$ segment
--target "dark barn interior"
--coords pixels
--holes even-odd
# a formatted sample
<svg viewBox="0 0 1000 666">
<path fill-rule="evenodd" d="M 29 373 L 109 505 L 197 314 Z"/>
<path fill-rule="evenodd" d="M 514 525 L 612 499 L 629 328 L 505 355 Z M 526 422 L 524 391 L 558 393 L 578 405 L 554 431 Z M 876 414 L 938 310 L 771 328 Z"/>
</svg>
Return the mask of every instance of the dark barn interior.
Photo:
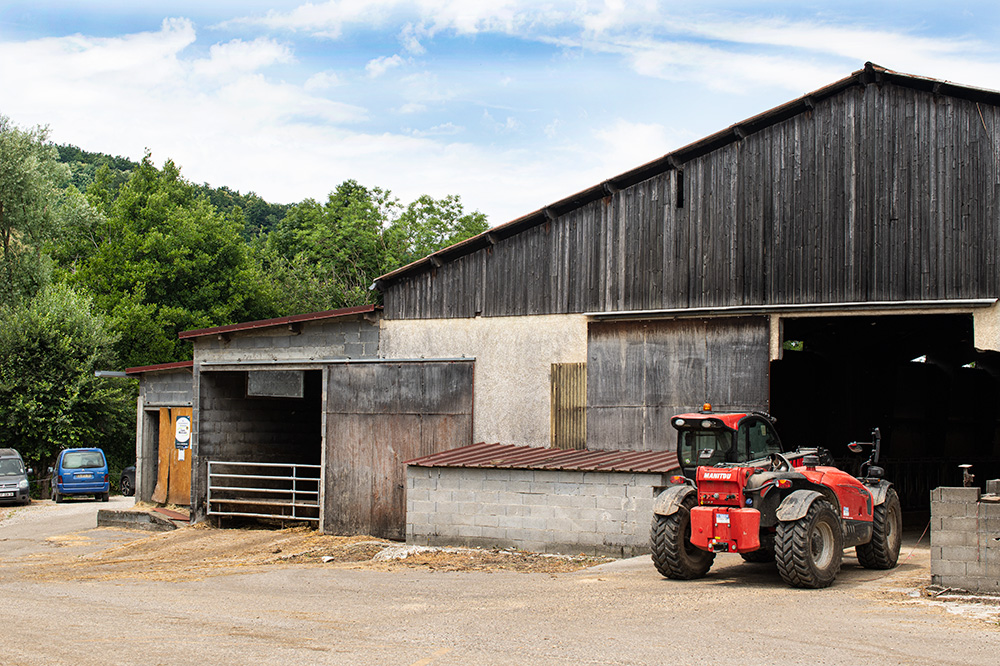
<svg viewBox="0 0 1000 666">
<path fill-rule="evenodd" d="M 303 397 L 279 397 L 260 395 L 248 395 L 248 372 L 206 372 L 201 375 L 200 439 L 200 455 L 207 460 L 292 463 L 316 465 L 321 464 L 321 426 L 322 370 L 303 371 Z"/>
<path fill-rule="evenodd" d="M 271 514 L 291 515 L 291 505 L 278 507 L 270 502 L 262 509 L 260 504 L 240 504 L 235 499 L 249 496 L 238 488 L 245 486 L 270 489 L 249 493 L 251 498 L 287 502 L 287 488 L 318 491 L 322 453 L 322 370 L 283 371 L 214 371 L 201 373 L 200 394 L 198 455 L 194 477 L 196 483 L 202 483 L 208 473 L 208 462 L 281 464 L 281 467 L 217 467 L 215 473 L 263 475 L 252 481 L 237 477 L 216 477 L 212 503 L 225 506 L 225 510 L 246 515 Z M 316 465 L 313 473 L 299 468 L 299 477 L 314 475 L 316 480 L 292 480 L 293 465 Z M 200 491 L 195 493 L 196 509 L 203 510 L 207 495 Z M 316 508 L 298 508 L 298 514 L 318 519 Z M 275 490 L 277 494 L 269 498 L 266 494 Z"/>
<path fill-rule="evenodd" d="M 872 428 L 879 427 L 882 434 L 881 465 L 899 493 L 903 508 L 915 522 L 927 514 L 931 488 L 963 485 L 960 464 L 971 464 L 979 486 L 987 479 L 1000 477 L 1000 353 L 977 351 L 973 345 L 973 323 L 971 315 L 903 315 L 800 318 L 784 320 L 784 359 L 771 363 L 771 408 L 787 446 L 826 446 L 845 469 L 856 469 L 865 456 L 850 453 L 845 446 L 850 441 L 870 441 Z"/>
</svg>

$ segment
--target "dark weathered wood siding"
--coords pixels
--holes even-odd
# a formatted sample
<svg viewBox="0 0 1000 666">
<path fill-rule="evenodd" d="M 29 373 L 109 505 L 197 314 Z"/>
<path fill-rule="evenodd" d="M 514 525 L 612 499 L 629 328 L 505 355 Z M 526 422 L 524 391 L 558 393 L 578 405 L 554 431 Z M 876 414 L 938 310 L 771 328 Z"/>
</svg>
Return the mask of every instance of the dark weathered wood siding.
<svg viewBox="0 0 1000 666">
<path fill-rule="evenodd" d="M 326 462 L 324 482 L 324 532 L 335 534 L 365 534 L 394 539 L 405 539 L 405 461 L 457 447 L 471 444 L 473 400 L 473 362 L 421 362 L 330 365 L 326 396 Z"/>
<path fill-rule="evenodd" d="M 386 318 L 435 318 L 798 303 L 996 297 L 1000 184 L 1000 109 L 995 106 L 886 83 L 851 87 L 794 116 L 639 183 L 432 270 L 401 277 L 383 286 Z M 683 171 L 684 207 L 677 207 L 675 180 Z"/>
<path fill-rule="evenodd" d="M 589 330 L 587 377 L 587 444 L 590 449 L 673 450 L 676 434 L 669 421 L 672 415 L 700 407 L 703 402 L 710 402 L 718 410 L 743 409 L 766 409 L 768 404 L 769 324 L 765 317 L 633 322 L 591 322 Z"/>
</svg>

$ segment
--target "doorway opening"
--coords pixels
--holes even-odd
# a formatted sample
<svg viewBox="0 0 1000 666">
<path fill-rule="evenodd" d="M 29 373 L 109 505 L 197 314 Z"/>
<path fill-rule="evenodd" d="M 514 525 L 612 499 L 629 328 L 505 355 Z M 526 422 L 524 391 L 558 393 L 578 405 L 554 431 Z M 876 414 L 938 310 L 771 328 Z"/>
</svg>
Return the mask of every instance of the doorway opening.
<svg viewBox="0 0 1000 666">
<path fill-rule="evenodd" d="M 979 486 L 1000 474 L 1000 354 L 974 349 L 972 315 L 899 315 L 887 316 L 812 317 L 783 320 L 783 359 L 771 363 L 771 413 L 777 418 L 783 439 L 791 446 L 821 446 L 829 449 L 843 469 L 854 472 L 863 458 L 846 450 L 850 441 L 870 441 L 872 428 L 878 427 L 883 437 L 880 464 L 899 494 L 903 509 L 917 521 L 929 513 L 929 491 L 939 486 L 962 486 L 961 464 L 971 464 Z"/>
</svg>

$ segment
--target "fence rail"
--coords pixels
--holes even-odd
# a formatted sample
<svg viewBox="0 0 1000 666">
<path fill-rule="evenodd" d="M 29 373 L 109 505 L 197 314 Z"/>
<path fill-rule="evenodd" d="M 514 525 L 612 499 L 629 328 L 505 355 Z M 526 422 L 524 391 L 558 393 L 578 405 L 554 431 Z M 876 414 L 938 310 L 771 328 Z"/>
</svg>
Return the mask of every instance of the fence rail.
<svg viewBox="0 0 1000 666">
<path fill-rule="evenodd" d="M 266 463 L 219 461 L 208 461 L 207 515 L 212 516 L 232 516 L 311 521 L 319 521 L 319 490 L 321 466 L 287 463 Z"/>
</svg>

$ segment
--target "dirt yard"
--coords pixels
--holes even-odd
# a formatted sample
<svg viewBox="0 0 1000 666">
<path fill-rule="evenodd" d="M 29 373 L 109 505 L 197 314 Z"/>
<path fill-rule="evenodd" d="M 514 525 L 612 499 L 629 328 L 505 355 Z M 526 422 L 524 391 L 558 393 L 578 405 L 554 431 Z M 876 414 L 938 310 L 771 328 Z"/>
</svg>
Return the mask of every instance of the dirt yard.
<svg viewBox="0 0 1000 666">
<path fill-rule="evenodd" d="M 566 573 L 609 561 L 605 558 L 548 555 L 505 550 L 451 548 L 428 549 L 365 536 L 342 537 L 323 535 L 310 528 L 302 527 L 275 530 L 261 529 L 216 529 L 200 524 L 168 532 L 150 534 L 130 532 L 131 537 L 110 547 L 83 553 L 95 531 L 49 538 L 50 543 L 57 548 L 26 560 L 24 573 L 39 580 L 143 580 L 172 581 L 197 579 L 238 570 L 274 566 L 318 566 L 378 570 L 409 568 L 449 571 L 507 571 L 540 573 Z"/>
</svg>

